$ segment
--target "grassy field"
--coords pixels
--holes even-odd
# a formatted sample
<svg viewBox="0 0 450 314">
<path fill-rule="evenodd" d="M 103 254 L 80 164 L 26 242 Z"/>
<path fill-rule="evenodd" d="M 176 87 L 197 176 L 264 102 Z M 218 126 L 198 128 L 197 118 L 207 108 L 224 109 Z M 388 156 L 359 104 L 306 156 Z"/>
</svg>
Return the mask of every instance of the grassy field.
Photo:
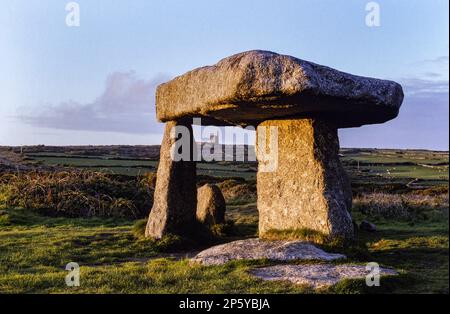
<svg viewBox="0 0 450 314">
<path fill-rule="evenodd" d="M 31 160 L 40 164 L 62 167 L 72 167 L 115 174 L 127 175 L 134 176 L 156 171 L 159 161 L 143 159 L 127 159 L 107 158 L 99 156 L 90 158 L 82 157 L 62 156 L 59 154 L 55 156 L 47 154 L 45 156 L 33 155 L 27 157 Z M 200 162 L 197 166 L 198 174 L 203 175 L 209 175 L 223 177 L 231 177 L 235 176 L 247 179 L 255 179 L 255 170 L 250 167 L 243 167 L 238 165 L 223 163 L 212 163 Z"/>
<path fill-rule="evenodd" d="M 342 161 L 347 170 L 360 180 L 367 181 L 375 177 L 378 182 L 397 180 L 403 184 L 415 179 L 422 180 L 425 185 L 432 186 L 438 184 L 447 184 L 449 178 L 448 173 L 449 155 L 445 152 L 380 150 L 348 149 L 342 149 Z M 144 158 L 139 154 L 131 154 L 124 156 L 111 155 L 108 151 L 101 155 L 97 149 L 91 154 L 86 153 L 82 156 L 76 149 L 73 153 L 51 152 L 46 150 L 39 152 L 35 148 L 28 153 L 25 149 L 24 156 L 28 162 L 60 167 L 73 167 L 117 174 L 134 176 L 156 171 L 158 163 L 156 154 L 150 154 Z M 222 177 L 241 177 L 251 181 L 256 178 L 256 164 L 233 162 L 215 162 L 211 163 L 201 162 L 197 166 L 198 174 Z"/>
<path fill-rule="evenodd" d="M 0 293 L 241 293 L 448 293 L 449 242 L 448 217 L 448 153 L 419 151 L 363 150 L 342 150 L 342 160 L 352 179 L 354 192 L 354 204 L 352 215 L 357 223 L 367 219 L 376 224 L 378 231 L 374 233 L 359 231 L 355 242 L 344 247 L 324 246 L 325 250 L 344 252 L 353 263 L 377 262 L 381 265 L 397 269 L 401 273 L 399 277 L 382 279 L 380 287 L 367 288 L 362 280 L 346 281 L 325 290 L 314 291 L 307 287 L 294 285 L 284 282 L 264 282 L 248 275 L 249 268 L 272 264 L 265 260 L 228 263 L 222 266 L 203 266 L 190 264 L 187 258 L 206 247 L 231 240 L 256 236 L 258 220 L 254 177 L 255 165 L 251 163 L 203 163 L 199 165 L 202 180 L 218 183 L 227 201 L 227 219 L 230 223 L 228 230 L 213 237 L 186 240 L 175 236 L 169 236 L 159 241 L 144 239 L 141 234 L 146 219 L 135 220 L 130 216 L 116 217 L 113 209 L 110 217 L 64 217 L 39 209 L 40 202 L 47 204 L 46 196 L 42 200 L 34 194 L 38 191 L 45 196 L 56 189 L 87 189 L 107 194 L 113 198 L 123 198 L 139 207 L 147 194 L 137 195 L 123 192 L 124 186 L 128 189 L 142 180 L 133 178 L 138 174 L 155 171 L 157 164 L 155 156 L 146 157 L 142 151 L 125 147 L 110 150 L 91 146 L 88 150 L 73 148 L 69 151 L 33 147 L 29 152 L 13 153 L 22 157 L 14 160 L 25 167 L 39 167 L 51 172 L 73 169 L 93 170 L 98 169 L 107 173 L 126 174 L 131 178 L 96 176 L 82 184 L 76 179 L 68 187 L 66 179 L 55 183 L 53 177 L 45 181 L 45 176 L 35 178 L 41 185 L 31 193 L 35 196 L 33 206 L 11 206 L 11 200 L 21 200 L 24 180 L 16 182 L 19 193 L 11 198 L 8 180 L 0 181 Z M 67 287 L 64 279 L 67 274 L 65 267 L 70 261 L 80 264 L 81 276 L 80 287 Z M 11 171 L 15 175 L 15 168 L 10 165 L 3 172 Z M 110 183 L 112 179 L 116 187 L 110 192 Z M 158 151 L 153 147 L 143 149 L 152 152 Z"/>
<path fill-rule="evenodd" d="M 385 292 L 396 293 L 448 293 L 448 224 L 444 222 L 423 222 L 412 225 L 404 222 L 376 221 L 380 231 L 376 233 L 362 233 L 358 244 L 346 249 L 351 261 L 358 263 L 375 261 L 382 265 L 395 268 L 401 272 L 400 278 L 382 280 L 381 286 L 376 288 L 366 288 L 362 281 L 347 281 L 324 291 L 313 291 L 307 287 L 297 286 L 282 282 L 264 282 L 253 278 L 246 273 L 252 267 L 272 264 L 268 261 L 234 262 L 221 266 L 203 266 L 190 264 L 186 258 L 193 255 L 201 246 L 192 251 L 183 250 L 186 246 L 177 244 L 178 239 L 168 239 L 160 243 L 142 239 L 133 233 L 133 222 L 101 219 L 75 219 L 42 217 L 20 209 L 5 210 L 1 217 L 0 240 L 0 292 L 5 293 L 200 293 L 369 293 Z M 72 260 L 80 265 L 81 279 L 80 287 L 66 287 L 64 279 L 67 274 L 63 267 Z M 251 236 L 256 229 L 247 226 L 258 218 L 248 213 L 236 221 L 242 236 Z M 236 218 L 235 211 L 229 214 Z"/>
</svg>

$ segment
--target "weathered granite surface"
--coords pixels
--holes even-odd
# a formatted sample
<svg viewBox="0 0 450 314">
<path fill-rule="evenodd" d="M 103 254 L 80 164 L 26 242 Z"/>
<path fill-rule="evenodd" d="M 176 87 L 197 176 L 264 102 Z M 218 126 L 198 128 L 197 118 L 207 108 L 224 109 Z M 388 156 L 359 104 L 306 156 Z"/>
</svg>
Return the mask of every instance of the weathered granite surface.
<svg viewBox="0 0 450 314">
<path fill-rule="evenodd" d="M 191 116 L 204 117 L 209 124 L 224 124 L 255 125 L 264 120 L 288 117 L 293 118 L 315 117 L 332 121 L 338 127 L 352 127 L 375 123 L 382 123 L 396 117 L 403 99 L 403 92 L 401 86 L 393 81 L 357 76 L 293 57 L 267 51 L 255 50 L 240 53 L 223 59 L 215 65 L 203 67 L 190 71 L 166 83 L 159 85 L 156 92 L 156 104 L 157 118 L 161 121 L 169 121 Z"/>
<path fill-rule="evenodd" d="M 196 165 L 192 157 L 194 152 L 193 148 L 194 142 L 191 125 L 186 123 L 170 121 L 166 124 L 165 131 L 160 150 L 160 159 L 157 172 L 157 177 L 154 195 L 154 202 L 148 220 L 145 233 L 145 237 L 160 238 L 166 233 L 182 234 L 195 226 L 196 216 L 197 195 L 196 180 Z M 171 157 L 171 150 L 177 148 L 173 145 L 180 136 L 176 137 L 175 128 L 179 126 L 184 127 L 189 131 L 190 136 L 190 152 L 188 160 L 174 161 Z"/>
<path fill-rule="evenodd" d="M 329 261 L 347 258 L 341 254 L 328 253 L 308 242 L 296 241 L 286 241 L 282 240 L 272 241 L 265 241 L 260 239 L 252 238 L 248 239 L 235 241 L 211 247 L 199 253 L 190 260 L 206 265 L 218 265 L 226 263 L 233 260 L 239 260 L 246 259 L 250 260 L 259 259 L 266 259 L 278 261 L 307 260 L 314 260 Z"/>
<path fill-rule="evenodd" d="M 353 223 L 349 212 L 352 202 L 352 193 L 350 183 L 339 159 L 339 144 L 337 129 L 320 120 L 308 119 L 296 119 L 292 120 L 267 120 L 258 126 L 257 132 L 270 132 L 270 127 L 276 127 L 278 140 L 278 167 L 273 171 L 265 172 L 263 167 L 258 167 L 257 180 L 257 205 L 259 213 L 259 236 L 263 238 L 266 232 L 274 230 L 308 229 L 317 231 L 331 238 L 349 239 L 353 237 Z M 257 146 L 257 156 L 259 160 L 259 150 Z"/>
<path fill-rule="evenodd" d="M 371 270 L 366 270 L 366 265 L 360 265 L 342 264 L 338 265 L 330 264 L 303 264 L 301 265 L 278 265 L 259 268 L 250 270 L 250 274 L 262 279 L 271 281 L 278 280 L 289 281 L 296 284 L 311 286 L 314 288 L 323 288 L 331 286 L 345 279 L 364 279 L 368 274 L 369 276 Z M 399 275 L 395 270 L 380 267 L 380 276 L 388 276 Z"/>
<path fill-rule="evenodd" d="M 220 224 L 225 223 L 225 219 L 226 203 L 220 188 L 213 184 L 206 184 L 197 189 L 197 213 L 196 211 L 197 220 L 202 223 L 207 225 Z"/>
</svg>

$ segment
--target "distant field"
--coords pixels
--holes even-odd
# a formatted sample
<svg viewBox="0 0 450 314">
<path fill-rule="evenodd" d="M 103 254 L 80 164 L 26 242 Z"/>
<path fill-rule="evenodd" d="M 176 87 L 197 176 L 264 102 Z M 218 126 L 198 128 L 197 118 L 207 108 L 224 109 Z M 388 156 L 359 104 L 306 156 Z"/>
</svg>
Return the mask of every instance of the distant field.
<svg viewBox="0 0 450 314">
<path fill-rule="evenodd" d="M 39 155 L 28 156 L 29 160 L 36 161 L 46 165 L 65 167 L 70 167 L 81 168 L 117 174 L 130 175 L 141 175 L 150 172 L 155 172 L 158 165 L 158 161 L 139 159 L 132 160 L 114 159 L 110 159 L 102 157 L 94 158 L 72 157 L 62 156 L 59 154 L 56 156 L 46 155 L 45 157 L 37 156 Z M 252 167 L 241 167 L 234 165 L 224 165 L 216 163 L 197 163 L 198 174 L 222 177 L 241 177 L 247 179 L 255 179 L 255 171 L 250 168 Z"/>
<path fill-rule="evenodd" d="M 422 185 L 429 186 L 439 184 L 446 184 L 449 178 L 449 172 L 448 168 L 449 158 L 448 152 L 439 152 L 415 150 L 346 149 L 341 150 L 341 159 L 351 177 L 359 181 L 370 181 L 374 178 L 388 181 L 392 180 L 406 184 L 414 180 L 420 180 Z M 154 154 L 148 158 L 138 157 L 132 154 L 121 156 L 97 149 L 90 154 L 84 152 L 82 156 L 79 150 L 72 149 L 68 152 L 52 152 L 47 149 L 40 151 L 35 148 L 30 152 L 25 152 L 24 156 L 28 162 L 35 162 L 45 165 L 63 167 L 72 167 L 100 171 L 117 174 L 134 176 L 156 171 L 158 162 Z M 197 164 L 198 174 L 219 177 L 239 177 L 253 181 L 256 177 L 256 164 L 245 162 L 201 162 Z M 145 155 L 142 151 L 138 156 Z M 156 152 L 156 147 L 151 148 Z"/>
<path fill-rule="evenodd" d="M 417 150 L 390 150 L 374 149 L 370 150 L 358 149 L 342 149 L 341 152 L 343 155 L 343 161 L 358 161 L 368 163 L 404 163 L 408 162 L 420 164 L 428 164 L 433 165 L 441 163 L 446 163 L 448 166 L 449 156 L 448 152 L 441 152 Z"/>
</svg>

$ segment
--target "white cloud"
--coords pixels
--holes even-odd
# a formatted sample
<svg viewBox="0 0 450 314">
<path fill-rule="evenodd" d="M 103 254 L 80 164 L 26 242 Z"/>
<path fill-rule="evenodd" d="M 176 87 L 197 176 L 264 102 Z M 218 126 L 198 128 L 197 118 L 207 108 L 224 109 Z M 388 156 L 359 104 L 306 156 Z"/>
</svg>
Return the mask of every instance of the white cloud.
<svg viewBox="0 0 450 314">
<path fill-rule="evenodd" d="M 107 77 L 104 90 L 101 95 L 89 103 L 80 103 L 76 101 L 65 101 L 58 104 L 46 104 L 37 109 L 20 108 L 20 114 L 16 117 L 27 124 L 37 127 L 71 130 L 100 131 L 127 133 L 161 133 L 161 125 L 156 123 L 155 112 L 155 92 L 157 85 L 169 79 L 166 75 L 160 75 L 149 80 L 139 79 L 134 71 L 127 72 L 114 72 Z"/>
</svg>

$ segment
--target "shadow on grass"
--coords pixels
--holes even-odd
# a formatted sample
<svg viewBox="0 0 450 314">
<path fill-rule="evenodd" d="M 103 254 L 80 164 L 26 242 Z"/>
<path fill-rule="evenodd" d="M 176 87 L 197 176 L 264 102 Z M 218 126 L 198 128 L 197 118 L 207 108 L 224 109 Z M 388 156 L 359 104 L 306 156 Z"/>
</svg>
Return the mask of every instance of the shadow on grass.
<svg viewBox="0 0 450 314">
<path fill-rule="evenodd" d="M 132 225 L 134 221 L 122 218 L 99 218 L 95 217 L 89 218 L 78 218 L 52 217 L 43 215 L 31 209 L 17 208 L 9 208 L 0 211 L 0 226 L 3 227 L 17 226 L 34 227 L 40 227 L 71 226 L 91 228 L 92 227 L 115 227 Z"/>
</svg>

